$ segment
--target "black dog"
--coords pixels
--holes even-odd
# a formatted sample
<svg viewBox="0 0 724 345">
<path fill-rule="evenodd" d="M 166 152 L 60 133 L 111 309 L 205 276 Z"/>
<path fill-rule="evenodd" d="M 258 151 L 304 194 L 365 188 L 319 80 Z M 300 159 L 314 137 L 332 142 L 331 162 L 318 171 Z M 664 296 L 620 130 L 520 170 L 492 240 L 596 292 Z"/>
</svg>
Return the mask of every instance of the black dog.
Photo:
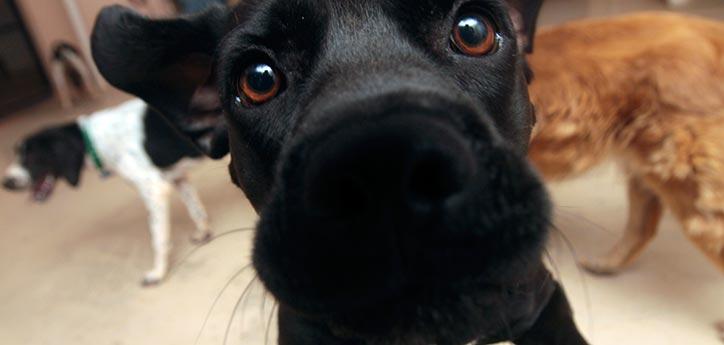
<svg viewBox="0 0 724 345">
<path fill-rule="evenodd" d="M 481 344 L 511 339 L 518 344 L 586 344 L 574 325 L 566 296 L 542 264 L 541 254 L 547 233 L 550 206 L 543 186 L 524 158 L 534 118 L 527 92 L 525 54 L 541 1 L 459 0 L 247 0 L 234 10 L 217 8 L 199 16 L 153 22 L 119 6 L 105 9 L 100 15 L 93 34 L 93 53 L 102 73 L 113 85 L 143 97 L 192 138 L 200 136 L 187 108 L 199 97 L 218 91 L 225 116 L 219 122 L 209 154 L 216 157 L 231 148 L 231 179 L 242 188 L 261 215 L 253 253 L 254 266 L 266 287 L 279 301 L 280 345 L 399 344 Z"/>
</svg>

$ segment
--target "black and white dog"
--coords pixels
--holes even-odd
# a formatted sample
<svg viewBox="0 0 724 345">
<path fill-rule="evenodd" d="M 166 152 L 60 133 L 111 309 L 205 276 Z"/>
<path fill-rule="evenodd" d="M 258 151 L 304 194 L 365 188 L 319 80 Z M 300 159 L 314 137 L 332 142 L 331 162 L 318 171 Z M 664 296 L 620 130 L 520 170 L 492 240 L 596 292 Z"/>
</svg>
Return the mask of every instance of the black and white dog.
<svg viewBox="0 0 724 345">
<path fill-rule="evenodd" d="M 6 189 L 17 191 L 30 190 L 34 199 L 40 202 L 45 201 L 51 194 L 58 179 L 65 179 L 71 186 L 78 186 L 83 168 L 88 164 L 93 165 L 103 174 L 116 173 L 130 182 L 138 189 L 150 214 L 150 228 L 154 253 L 154 266 L 146 275 L 143 282 L 147 285 L 158 283 L 163 279 L 167 271 L 170 246 L 170 218 L 169 199 L 171 191 L 176 188 L 198 229 L 192 237 L 193 242 L 205 242 L 211 235 L 206 212 L 195 190 L 186 179 L 186 173 L 202 155 L 201 151 L 167 124 L 157 112 L 153 111 L 141 100 L 132 100 L 116 107 L 98 112 L 71 123 L 51 127 L 31 135 L 22 141 L 16 148 L 16 162 L 7 169 L 3 184 Z"/>
<path fill-rule="evenodd" d="M 216 8 L 197 16 L 154 21 L 121 7 L 108 7 L 99 15 L 92 38 L 94 57 L 103 75 L 114 85 L 139 96 L 162 111 L 179 130 L 194 136 L 195 115 L 187 110 L 202 94 L 219 93 L 224 116 L 216 118 L 215 138 L 232 152 L 231 176 L 261 215 L 255 238 L 252 261 L 260 279 L 279 302 L 279 345 L 444 345 L 483 344 L 512 339 L 517 344 L 586 344 L 576 328 L 565 294 L 543 265 L 542 252 L 548 231 L 550 207 L 545 188 L 524 157 L 535 116 L 527 92 L 528 74 L 525 59 L 541 2 L 534 0 L 245 0 L 236 9 Z"/>
</svg>

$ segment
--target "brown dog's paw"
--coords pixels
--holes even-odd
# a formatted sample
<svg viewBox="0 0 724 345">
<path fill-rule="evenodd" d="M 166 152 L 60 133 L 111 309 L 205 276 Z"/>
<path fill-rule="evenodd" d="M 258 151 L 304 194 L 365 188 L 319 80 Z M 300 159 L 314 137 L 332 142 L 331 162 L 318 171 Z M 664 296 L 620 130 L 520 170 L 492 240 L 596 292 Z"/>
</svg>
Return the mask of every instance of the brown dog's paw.
<svg viewBox="0 0 724 345">
<path fill-rule="evenodd" d="M 583 259 L 579 261 L 579 266 L 590 273 L 597 275 L 604 276 L 610 276 L 618 274 L 621 270 L 622 266 L 605 259 Z"/>
<path fill-rule="evenodd" d="M 716 329 L 720 338 L 721 341 L 724 342 L 724 321 L 721 321 L 716 324 Z"/>
<path fill-rule="evenodd" d="M 190 239 L 192 244 L 197 245 L 202 245 L 207 243 L 210 242 L 214 235 L 210 232 L 203 232 L 201 233 L 196 233 L 192 235 Z"/>
</svg>

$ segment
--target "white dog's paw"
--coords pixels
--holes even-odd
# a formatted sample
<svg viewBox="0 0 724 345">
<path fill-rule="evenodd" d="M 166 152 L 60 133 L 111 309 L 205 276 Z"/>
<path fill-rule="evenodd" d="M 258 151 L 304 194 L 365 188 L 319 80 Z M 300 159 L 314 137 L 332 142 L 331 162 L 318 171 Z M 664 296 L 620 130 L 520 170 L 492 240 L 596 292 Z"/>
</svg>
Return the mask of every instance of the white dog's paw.
<svg viewBox="0 0 724 345">
<path fill-rule="evenodd" d="M 191 237 L 191 242 L 196 245 L 200 245 L 208 243 L 213 237 L 213 233 L 211 231 L 207 230 L 205 231 L 196 231 Z"/>
<path fill-rule="evenodd" d="M 165 273 L 161 272 L 157 270 L 154 270 L 147 272 L 144 277 L 141 284 L 144 287 L 151 287 L 159 285 L 163 280 L 165 277 Z"/>
</svg>

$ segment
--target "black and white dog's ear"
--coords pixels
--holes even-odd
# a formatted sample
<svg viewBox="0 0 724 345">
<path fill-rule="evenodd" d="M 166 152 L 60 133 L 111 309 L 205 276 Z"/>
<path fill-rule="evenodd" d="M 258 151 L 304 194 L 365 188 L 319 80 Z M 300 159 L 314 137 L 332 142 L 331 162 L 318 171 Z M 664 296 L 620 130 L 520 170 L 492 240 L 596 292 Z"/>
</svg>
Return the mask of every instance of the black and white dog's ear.
<svg viewBox="0 0 724 345">
<path fill-rule="evenodd" d="M 80 175 L 82 167 L 82 164 L 76 164 L 69 162 L 62 166 L 61 176 L 66 179 L 69 184 L 73 187 L 77 187 L 80 183 Z"/>
<path fill-rule="evenodd" d="M 223 6 L 217 6 L 197 15 L 172 19 L 152 20 L 122 6 L 111 6 L 103 9 L 96 20 L 91 39 L 93 57 L 102 75 L 114 86 L 141 98 L 164 115 L 176 129 L 185 134 L 209 155 L 219 157 L 228 152 L 228 147 L 218 147 L 225 142 L 226 132 L 219 129 L 224 127 L 221 108 L 219 104 L 212 62 L 217 45 L 232 27 L 234 20 L 230 9 Z"/>
<path fill-rule="evenodd" d="M 533 49 L 534 38 L 536 30 L 538 16 L 544 0 L 506 0 L 509 8 L 509 13 L 516 30 L 519 49 L 523 52 L 527 53 L 531 53 Z"/>
<path fill-rule="evenodd" d="M 65 178 L 72 187 L 78 187 L 80 183 L 80 176 L 82 171 L 85 158 L 85 150 L 81 147 L 77 147 L 73 149 L 69 149 L 64 144 L 64 146 L 56 148 L 56 156 L 58 160 L 57 166 L 59 170 L 56 172 L 59 177 Z"/>
</svg>

